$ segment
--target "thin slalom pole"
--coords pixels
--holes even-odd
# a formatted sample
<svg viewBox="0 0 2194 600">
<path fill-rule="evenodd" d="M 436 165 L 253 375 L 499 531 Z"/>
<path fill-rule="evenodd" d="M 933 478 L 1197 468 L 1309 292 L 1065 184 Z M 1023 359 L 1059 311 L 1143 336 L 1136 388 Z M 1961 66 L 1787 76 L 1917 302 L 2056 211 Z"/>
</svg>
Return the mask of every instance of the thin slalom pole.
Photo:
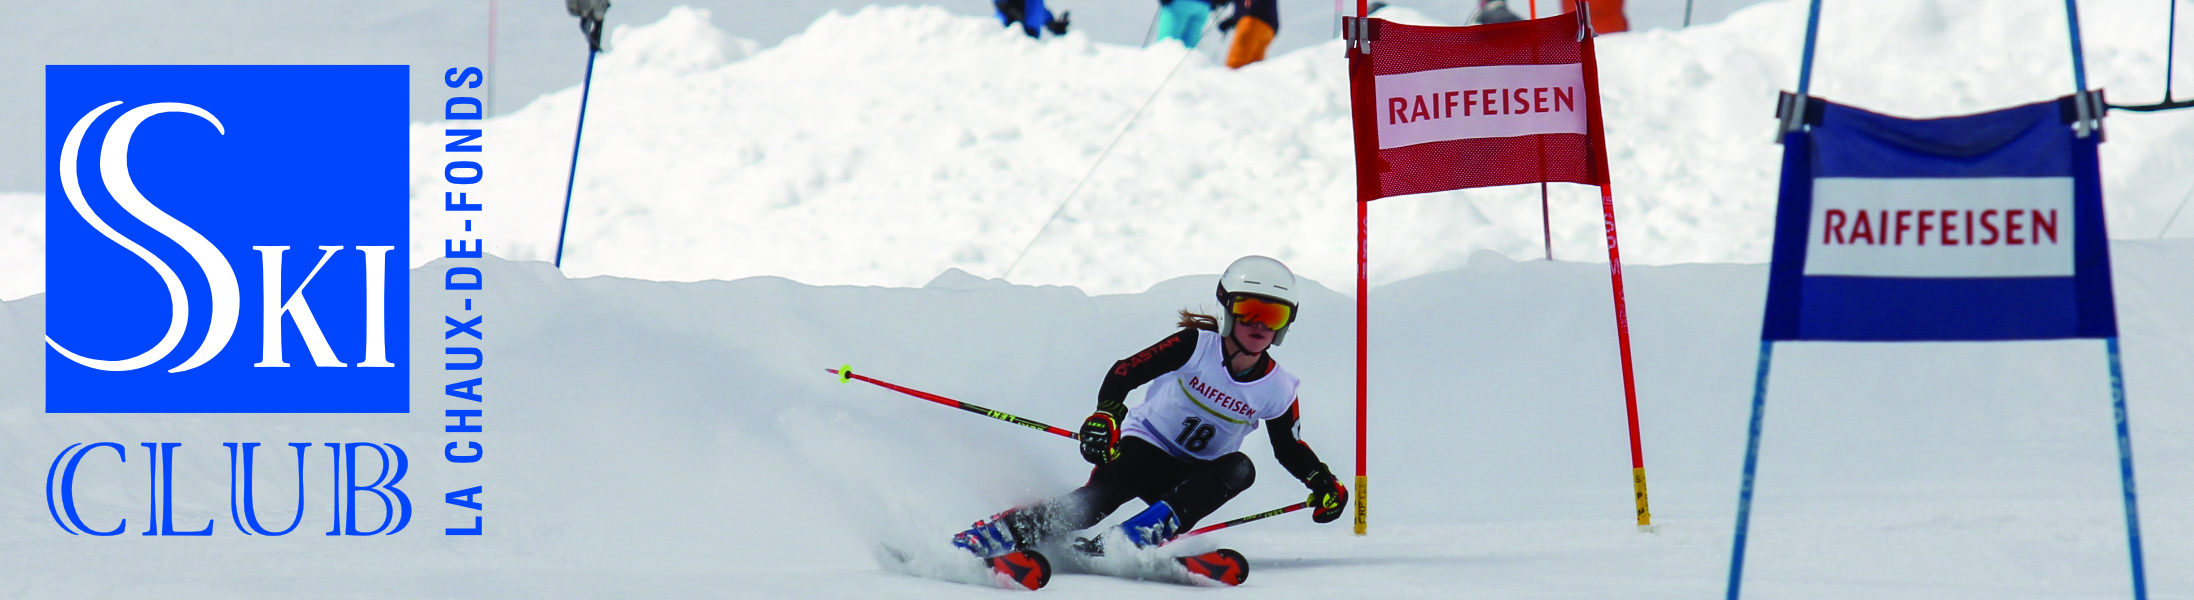
<svg viewBox="0 0 2194 600">
<path fill-rule="evenodd" d="M 2194 200 L 2194 188 L 2190 188 L 2186 197 L 2182 198 L 2182 202 L 2174 211 L 2164 226 L 2159 232 L 2157 239 L 2162 240 L 2168 232 L 2176 219 L 2187 205 L 2190 200 Z"/>
<path fill-rule="evenodd" d="M 2133 588 L 2135 600 L 2146 600 L 2146 591 L 2144 557 L 2140 534 L 2135 479 L 2118 338 L 2113 336 L 2106 339 L 2119 459 Z"/>
<path fill-rule="evenodd" d="M 1808 17 L 1803 50 L 1800 78 L 1797 91 L 1801 104 L 1808 92 L 1817 37 L 1821 0 L 1810 0 L 1808 12 Z"/>
<path fill-rule="evenodd" d="M 1642 449 L 1625 295 L 1617 239 L 1617 231 L 1611 184 L 1602 184 L 1600 188 L 1602 197 L 1613 301 L 1627 414 L 1632 461 L 1637 524 L 1641 531 L 1650 531 L 1651 521 Z"/>
<path fill-rule="evenodd" d="M 2164 103 L 2169 104 L 2172 100 L 2172 72 L 2174 67 L 2176 11 L 2178 0 L 2167 0 L 2170 5 L 2167 32 L 2167 40 L 2166 73 L 2164 93 Z"/>
<path fill-rule="evenodd" d="M 1769 379 L 1773 341 L 1761 340 L 1759 349 L 1746 455 L 1744 462 L 1734 536 L 1732 559 L 1726 591 L 1726 600 L 1738 600 L 1745 552 L 1760 440 L 1762 431 L 1764 404 Z"/>
<path fill-rule="evenodd" d="M 1693 8 L 1693 0 L 1686 0 L 1684 16 L 1682 27 L 1687 28 L 1690 26 L 1692 18 Z"/>
<path fill-rule="evenodd" d="M 1551 244 L 1551 228 L 1550 211 L 1548 197 L 1549 193 L 1544 158 L 1544 137 L 1537 137 L 1539 151 L 1540 181 L 1542 205 L 1542 220 L 1543 240 L 1546 260 L 1552 261 Z M 1531 0 L 1529 5 L 1530 19 L 1537 19 L 1536 0 Z M 1533 45 L 1534 58 L 1537 58 L 1537 46 Z"/>
<path fill-rule="evenodd" d="M 1096 160 L 1061 201 L 1004 272 L 998 276 L 1002 279 L 1008 277 L 1048 229 L 1050 225 L 1058 219 L 1072 199 L 1094 174 L 1147 108 L 1151 105 L 1189 57 L 1196 53 L 1196 47 L 1189 47 L 1141 106 L 1131 116 Z M 1202 34 L 1210 31 L 1211 24 L 1207 22 Z M 1200 46 L 1201 32 L 1198 41 Z"/>
<path fill-rule="evenodd" d="M 1161 18 L 1165 10 L 1165 6 L 1161 5 L 1158 11 L 1154 13 L 1153 19 L 1146 31 L 1146 37 L 1142 44 L 1142 47 L 1148 47 L 1154 40 L 1155 29 Z"/>
<path fill-rule="evenodd" d="M 1308 507 L 1308 502 L 1300 502 L 1295 504 L 1264 512 L 1251 515 L 1217 524 L 1202 527 L 1169 539 L 1164 544 L 1169 544 L 1176 541 L 1222 529 L 1277 516 L 1300 510 Z"/>
<path fill-rule="evenodd" d="M 1540 142 L 1542 149 L 1542 179 L 1541 183 L 1543 240 L 1546 260 L 1552 261 L 1551 244 L 1551 234 L 1550 211 L 1548 197 L 1548 184 L 1544 181 L 1543 146 L 1543 137 Z"/>
<path fill-rule="evenodd" d="M 1013 415 L 930 393 L 901 386 L 854 373 L 849 365 L 836 369 L 824 369 L 827 372 L 838 376 L 842 384 L 852 380 L 858 380 L 914 397 L 1014 424 L 1076 440 L 1075 434 L 1063 429 Z"/>
<path fill-rule="evenodd" d="M 567 177 L 567 187 L 553 266 L 560 270 L 562 256 L 568 230 L 569 214 L 577 167 L 579 163 L 581 142 L 587 105 L 591 90 L 591 75 L 599 50 L 590 48 L 585 78 L 583 83 L 582 96 L 577 125 L 575 129 L 574 143 L 570 168 Z"/>
</svg>

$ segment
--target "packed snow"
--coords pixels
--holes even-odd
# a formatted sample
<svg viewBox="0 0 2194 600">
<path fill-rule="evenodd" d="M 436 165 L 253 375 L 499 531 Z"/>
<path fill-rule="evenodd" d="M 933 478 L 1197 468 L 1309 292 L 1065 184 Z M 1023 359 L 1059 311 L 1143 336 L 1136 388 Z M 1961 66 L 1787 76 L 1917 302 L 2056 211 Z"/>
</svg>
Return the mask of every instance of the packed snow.
<svg viewBox="0 0 2194 600">
<path fill-rule="evenodd" d="M 1096 387 L 1110 364 L 1170 332 L 1174 309 L 1210 309 L 1213 275 L 1176 277 L 1139 294 L 1091 296 L 1069 287 L 1015 285 L 951 270 L 919 288 L 812 286 L 774 277 L 690 283 L 561 276 L 545 263 L 485 261 L 486 400 L 481 404 L 442 397 L 440 262 L 414 272 L 414 412 L 400 415 L 41 415 L 43 295 L 0 304 L 0 380 L 0 452 L 0 548 L 0 577 L 12 597 L 841 597 L 988 597 L 996 591 L 883 571 L 870 553 L 879 542 L 946 555 L 949 534 L 1006 506 L 1068 491 L 1088 472 L 1069 441 L 826 375 L 841 363 L 874 377 L 1066 427 L 1091 411 Z M 1693 598 L 1719 595 L 1726 573 L 1765 275 L 1763 265 L 1677 265 L 1628 270 L 1644 447 L 1658 534 L 1634 532 L 1625 422 L 1604 267 L 1580 263 L 1518 262 L 1484 251 L 1466 265 L 1374 288 L 1370 419 L 1371 535 L 1352 537 L 1346 521 L 1316 526 L 1301 512 L 1208 535 L 1196 543 L 1236 548 L 1253 561 L 1247 592 L 1264 598 L 1402 597 Z M 2100 341 L 1984 344 L 1782 344 L 1775 361 L 1747 581 L 1756 598 L 2125 597 L 2129 592 L 2107 380 Z M 2194 383 L 2194 318 L 2183 309 L 2194 242 L 2117 242 L 2113 249 L 2151 589 L 2160 598 L 2194 594 L 2194 413 L 2182 396 Z M 223 441 L 336 441 L 362 437 L 412 449 L 413 532 L 375 540 L 324 538 L 325 508 L 306 512 L 302 535 L 247 539 L 226 525 Z M 64 536 L 44 512 L 40 483 L 54 452 L 69 444 L 110 439 L 178 442 L 177 520 L 221 518 L 214 538 Z M 1352 300 L 1323 286 L 1310 287 L 1297 328 L 1274 355 L 1302 379 L 1303 435 L 1330 465 L 1353 471 Z M 144 515 L 142 468 L 86 460 L 80 510 L 98 527 Z M 442 408 L 486 408 L 488 460 L 460 471 L 427 459 L 444 440 Z M 1251 436 L 1259 483 L 1213 516 L 1213 522 L 1301 501 L 1305 493 Z M 1085 575 L 1059 575 L 1043 593 L 1078 598 L 1165 597 L 1206 591 Z M 468 512 L 439 505 L 435 493 L 485 484 L 489 536 L 467 540 L 432 535 Z M 264 475 L 262 515 L 292 507 L 285 475 Z M 326 507 L 325 484 L 306 486 L 306 503 Z"/>
<path fill-rule="evenodd" d="M 1078 486 L 1088 469 L 1067 441 L 825 375 L 836 366 L 1065 427 L 1087 414 L 1105 368 L 1169 332 L 1175 309 L 1211 309 L 1212 273 L 1243 253 L 1278 256 L 1315 282 L 1279 360 L 1303 379 L 1304 437 L 1344 476 L 1353 466 L 1352 174 L 1338 46 L 1314 46 L 1235 72 L 1173 44 L 1126 48 L 1073 35 L 1039 42 L 934 8 L 875 8 L 828 16 L 774 48 L 724 35 L 697 9 L 617 32 L 597 71 L 564 271 L 549 267 L 579 90 L 561 91 L 487 124 L 487 261 L 489 458 L 462 475 L 426 460 L 444 439 L 440 280 L 439 156 L 444 122 L 414 126 L 413 412 L 399 415 L 44 415 L 41 196 L 0 193 L 0 396 L 0 507 L 0 596 L 35 598 L 995 597 L 996 591 L 887 571 L 873 557 L 877 545 L 935 549 L 974 518 Z M 1257 597 L 1704 598 L 1723 592 L 1755 363 L 1778 151 L 1771 141 L 1773 92 L 1794 82 L 1804 3 L 1778 0 L 1703 27 L 1600 38 L 1655 534 L 1633 530 L 1629 453 L 1595 193 L 1554 187 L 1555 262 L 1540 261 L 1535 188 L 1484 190 L 1385 200 L 1372 206 L 1370 536 L 1292 514 L 1204 537 L 1249 555 Z M 1782 344 L 1776 352 L 1745 585 L 1754 598 L 2125 598 L 2130 592 L 2109 391 L 2100 341 L 1979 344 Z M 2194 408 L 2181 400 L 2194 383 L 2192 240 L 2149 241 L 2194 181 L 2194 128 L 2185 114 L 2111 114 L 2103 165 L 2151 594 L 2194 597 Z M 2072 88 L 2059 4 L 1925 0 L 1830 5 L 1813 90 L 1831 99 L 1913 116 L 1956 114 L 2057 97 Z M 325 513 L 307 510 L 298 536 L 247 539 L 226 525 L 223 441 L 380 441 L 414 449 L 415 532 L 380 539 L 324 538 Z M 44 513 L 42 479 L 57 448 L 105 440 L 179 442 L 176 520 L 221 519 L 212 539 L 65 536 Z M 2086 3 L 2089 79 L 2122 103 L 2161 96 L 2162 12 L 2144 2 Z M 89 520 L 142 527 L 143 471 L 86 472 L 79 501 Z M 1207 523 L 1301 501 L 1304 492 L 1251 436 L 1260 482 Z M 1085 598 L 1189 596 L 1205 589 L 1064 574 L 1042 593 Z M 434 495 L 483 483 L 490 535 L 456 540 L 429 533 L 461 525 Z M 273 475 L 259 503 L 283 513 L 285 479 Z M 1097 168 L 1040 238 L 1037 231 L 1092 164 Z M 304 502 L 324 508 L 330 490 L 308 484 Z"/>
<path fill-rule="evenodd" d="M 0 193 L 0 261 L 8 266 L 4 271 L 0 271 L 0 299 L 15 299 L 44 291 L 44 231 L 45 199 L 42 194 L 14 193 Z"/>
</svg>

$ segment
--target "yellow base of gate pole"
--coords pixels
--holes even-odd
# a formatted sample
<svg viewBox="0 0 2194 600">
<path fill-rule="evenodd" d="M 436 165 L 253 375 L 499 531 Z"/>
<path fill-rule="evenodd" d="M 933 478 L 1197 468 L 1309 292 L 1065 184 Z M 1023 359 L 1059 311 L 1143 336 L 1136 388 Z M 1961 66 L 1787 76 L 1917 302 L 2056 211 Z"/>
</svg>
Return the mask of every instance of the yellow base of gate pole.
<svg viewBox="0 0 2194 600">
<path fill-rule="evenodd" d="M 1645 471 L 1643 467 L 1633 468 L 1634 488 L 1636 500 L 1637 524 L 1639 533 L 1653 533 L 1658 530 L 1651 522 L 1651 516 L 1648 501 Z"/>
</svg>

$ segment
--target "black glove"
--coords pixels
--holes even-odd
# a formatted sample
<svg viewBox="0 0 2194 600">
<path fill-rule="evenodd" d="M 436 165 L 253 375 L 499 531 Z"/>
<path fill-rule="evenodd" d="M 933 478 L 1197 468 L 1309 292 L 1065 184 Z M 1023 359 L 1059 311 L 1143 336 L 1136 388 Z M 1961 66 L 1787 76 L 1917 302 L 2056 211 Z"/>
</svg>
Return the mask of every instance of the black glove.
<svg viewBox="0 0 2194 600">
<path fill-rule="evenodd" d="M 1303 482 L 1310 490 L 1310 494 L 1306 502 L 1313 511 L 1312 519 L 1318 523 L 1328 523 L 1338 519 L 1342 514 L 1348 502 L 1348 491 L 1327 469 L 1322 466 Z"/>
<path fill-rule="evenodd" d="M 1099 410 L 1086 418 L 1081 427 L 1077 438 L 1080 442 L 1080 450 L 1084 459 L 1093 464 L 1104 464 L 1117 456 L 1118 431 L 1117 420 L 1112 414 Z"/>
<path fill-rule="evenodd" d="M 1062 11 L 1056 18 L 1046 23 L 1046 27 L 1054 36 L 1061 36 L 1065 35 L 1070 24 L 1070 17 L 1071 11 Z"/>
</svg>

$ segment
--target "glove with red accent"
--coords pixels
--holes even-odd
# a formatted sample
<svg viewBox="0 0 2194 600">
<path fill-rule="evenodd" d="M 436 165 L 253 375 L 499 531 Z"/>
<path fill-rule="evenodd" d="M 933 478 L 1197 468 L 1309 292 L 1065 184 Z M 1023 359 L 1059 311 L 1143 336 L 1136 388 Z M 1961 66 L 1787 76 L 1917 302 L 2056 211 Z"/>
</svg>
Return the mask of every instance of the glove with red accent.
<svg viewBox="0 0 2194 600">
<path fill-rule="evenodd" d="M 1086 418 L 1081 427 L 1077 437 L 1080 443 L 1080 450 L 1084 459 L 1093 464 L 1105 464 L 1118 455 L 1117 445 L 1119 436 L 1116 416 L 1103 411 L 1098 411 Z"/>
<path fill-rule="evenodd" d="M 1348 503 L 1348 491 L 1329 471 L 1321 467 L 1305 480 L 1305 484 L 1311 491 L 1306 502 L 1313 511 L 1312 518 L 1316 523 L 1327 523 L 1337 520 L 1343 513 Z"/>
</svg>

